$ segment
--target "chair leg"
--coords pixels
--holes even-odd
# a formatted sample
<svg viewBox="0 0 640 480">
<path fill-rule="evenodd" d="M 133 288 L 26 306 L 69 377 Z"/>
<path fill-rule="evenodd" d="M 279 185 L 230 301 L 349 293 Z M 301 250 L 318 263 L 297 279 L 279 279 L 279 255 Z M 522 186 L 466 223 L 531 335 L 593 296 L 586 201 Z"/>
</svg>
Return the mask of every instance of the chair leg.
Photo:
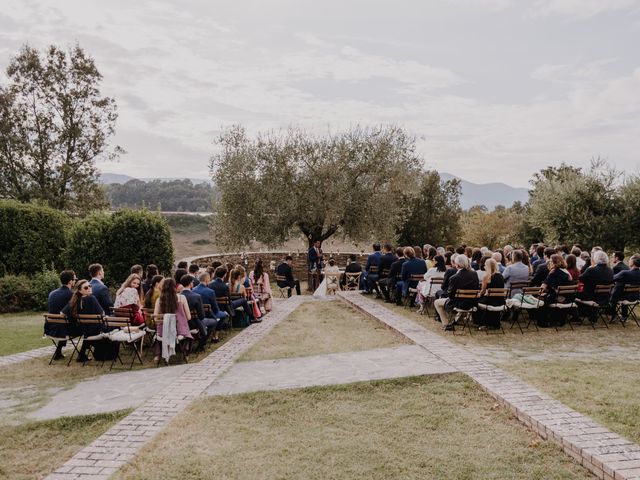
<svg viewBox="0 0 640 480">
<path fill-rule="evenodd" d="M 524 334 L 522 327 L 519 320 L 520 314 L 521 314 L 523 310 L 519 309 L 514 311 L 511 322 L 510 323 L 510 329 L 513 329 L 514 325 L 518 324 L 517 325 L 522 334 Z"/>
<path fill-rule="evenodd" d="M 72 352 L 66 366 L 70 366 L 71 363 L 73 358 L 76 353 L 80 356 L 80 351 L 79 353 L 78 347 L 79 341 L 74 342 L 74 339 L 69 338 L 69 342 L 72 344 L 73 348 Z"/>
</svg>

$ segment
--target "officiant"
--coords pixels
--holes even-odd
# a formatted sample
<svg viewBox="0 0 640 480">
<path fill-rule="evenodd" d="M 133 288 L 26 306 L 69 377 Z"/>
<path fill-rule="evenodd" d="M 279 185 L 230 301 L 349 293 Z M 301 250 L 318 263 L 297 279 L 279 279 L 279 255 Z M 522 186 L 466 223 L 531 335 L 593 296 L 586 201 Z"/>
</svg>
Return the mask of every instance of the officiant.
<svg viewBox="0 0 640 480">
<path fill-rule="evenodd" d="M 324 267 L 323 256 L 320 241 L 315 241 L 312 247 L 309 248 L 308 255 L 308 259 L 309 275 L 311 282 L 310 284 L 311 290 L 315 290 L 322 280 L 321 272 Z"/>
</svg>

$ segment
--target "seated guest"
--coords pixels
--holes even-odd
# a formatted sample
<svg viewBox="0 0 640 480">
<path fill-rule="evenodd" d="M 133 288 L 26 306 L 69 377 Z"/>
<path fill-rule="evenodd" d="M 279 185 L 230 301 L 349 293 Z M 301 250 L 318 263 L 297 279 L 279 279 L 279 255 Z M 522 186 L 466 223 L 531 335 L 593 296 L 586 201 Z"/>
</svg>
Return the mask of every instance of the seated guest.
<svg viewBox="0 0 640 480">
<path fill-rule="evenodd" d="M 188 272 L 193 278 L 194 276 L 193 285 L 194 287 L 198 285 L 199 283 L 198 278 L 197 280 L 200 271 L 200 267 L 196 264 L 190 264 L 188 268 Z"/>
<path fill-rule="evenodd" d="M 563 326 L 565 312 L 556 312 L 563 316 L 556 319 L 549 319 L 550 311 L 548 306 L 555 303 L 558 299 L 557 289 L 561 286 L 565 286 L 573 284 L 570 274 L 566 269 L 566 263 L 561 254 L 552 253 L 550 257 L 548 265 L 549 272 L 542 285 L 544 301 L 544 309 L 538 317 L 537 322 L 538 326 L 542 327 L 546 327 L 550 326 L 549 320 L 556 320 Z"/>
<path fill-rule="evenodd" d="M 578 246 L 574 245 L 571 250 L 570 253 L 576 257 L 576 266 L 579 271 L 581 270 L 584 265 L 584 261 L 581 257 L 582 251 Z"/>
<path fill-rule="evenodd" d="M 407 259 L 403 264 L 401 270 L 401 280 L 396 285 L 396 304 L 400 305 L 403 296 L 408 296 L 408 290 L 412 284 L 411 275 L 418 275 L 423 276 L 426 272 L 426 265 L 424 260 L 415 257 L 415 250 L 411 247 L 406 247 L 404 250 L 404 255 Z M 411 298 L 411 304 L 413 305 L 415 299 Z M 417 281 L 412 286 L 417 287 Z"/>
<path fill-rule="evenodd" d="M 406 260 L 404 256 L 404 251 L 402 247 L 397 247 L 396 249 L 394 262 L 392 262 L 388 276 L 379 282 L 380 288 L 383 296 L 386 302 L 391 303 L 392 301 L 390 294 L 395 291 L 395 287 L 398 280 L 400 278 L 402 265 Z"/>
<path fill-rule="evenodd" d="M 147 266 L 145 278 L 142 283 L 143 293 L 146 295 L 151 288 L 152 279 L 160 273 L 157 266 L 153 264 L 150 264 Z"/>
<path fill-rule="evenodd" d="M 500 273 L 504 272 L 505 267 L 504 262 L 504 257 L 502 253 L 499 251 L 497 251 L 493 253 L 491 258 L 493 258 L 497 263 Z"/>
<path fill-rule="evenodd" d="M 151 280 L 149 285 L 149 289 L 145 295 L 144 308 L 153 309 L 156 301 L 159 297 L 163 285 L 164 277 L 161 275 L 154 275 Z"/>
<path fill-rule="evenodd" d="M 243 305 L 245 313 L 248 315 L 250 322 L 258 322 L 262 321 L 255 317 L 254 312 L 249 303 L 250 297 L 244 285 L 244 271 L 239 269 L 233 269 L 230 275 L 229 290 L 231 295 L 239 295 L 239 300 L 243 300 L 245 302 Z"/>
<path fill-rule="evenodd" d="M 375 243 L 372 245 L 373 253 L 368 256 L 366 265 L 365 270 L 363 273 L 364 285 L 364 293 L 371 293 L 371 285 L 378 280 L 378 276 L 379 270 L 380 259 L 382 255 L 380 251 L 381 247 L 379 243 Z"/>
<path fill-rule="evenodd" d="M 488 289 L 494 289 L 505 288 L 505 280 L 502 274 L 500 274 L 497 262 L 493 259 L 488 259 L 485 263 L 485 270 L 487 273 L 482 282 L 481 287 L 479 303 L 492 306 L 500 306 L 505 304 L 505 298 L 501 297 L 490 297 L 486 296 Z M 486 310 L 478 313 L 475 317 L 478 324 L 482 327 L 486 327 L 492 329 L 496 329 L 500 328 L 498 312 L 490 312 Z M 520 249 L 511 252 L 512 257 L 517 252 L 521 253 Z"/>
<path fill-rule="evenodd" d="M 200 273 L 198 286 L 192 288 L 192 292 L 199 294 L 202 299 L 203 305 L 210 305 L 210 315 L 205 311 L 205 315 L 211 318 L 215 318 L 219 320 L 224 320 L 229 317 L 227 311 L 222 311 L 219 307 L 214 290 L 208 287 L 211 278 L 208 272 Z M 219 329 L 221 329 L 224 322 L 220 322 Z"/>
<path fill-rule="evenodd" d="M 640 254 L 634 254 L 629 261 L 630 269 L 621 271 L 614 275 L 614 279 L 615 285 L 611 295 L 610 303 L 614 308 L 612 315 L 615 315 L 615 308 L 618 302 L 625 297 L 624 300 L 633 301 L 638 300 L 638 294 L 624 294 L 624 287 L 627 285 L 640 285 Z M 625 319 L 628 315 L 628 307 L 623 305 L 621 313 Z"/>
<path fill-rule="evenodd" d="M 378 260 L 378 267 L 377 280 L 374 275 L 369 275 L 368 280 L 370 283 L 368 286 L 370 290 L 374 289 L 380 295 L 380 291 L 378 285 L 379 282 L 387 277 L 391 268 L 391 266 L 396 259 L 396 256 L 392 252 L 393 248 L 390 244 L 386 243 L 382 249 L 382 254 Z"/>
<path fill-rule="evenodd" d="M 534 272 L 535 272 L 538 266 L 542 264 L 546 264 L 548 261 L 544 254 L 546 248 L 543 244 L 539 244 L 536 248 L 536 260 L 532 262 L 533 273 Z"/>
<path fill-rule="evenodd" d="M 327 265 L 324 269 L 324 275 L 327 281 L 327 288 L 330 290 L 337 290 L 341 287 L 339 287 L 340 276 L 341 272 L 334 259 L 330 258 Z"/>
<path fill-rule="evenodd" d="M 435 295 L 437 299 L 441 298 L 445 298 L 448 296 L 448 292 L 449 282 L 452 276 L 458 272 L 458 268 L 456 266 L 456 261 L 458 254 L 452 254 L 448 251 L 445 255 L 445 264 L 447 268 L 444 275 L 442 284 L 441 289 L 437 291 Z M 477 277 L 477 271 L 476 274 Z"/>
<path fill-rule="evenodd" d="M 565 257 L 565 261 L 567 266 L 567 271 L 569 272 L 572 281 L 577 282 L 580 274 L 580 272 L 577 266 L 577 259 L 575 255 L 570 254 Z"/>
<path fill-rule="evenodd" d="M 104 315 L 104 311 L 97 299 L 92 294 L 92 285 L 86 280 L 80 280 L 75 285 L 72 297 L 67 305 L 63 308 L 62 312 L 67 318 L 74 329 L 87 337 L 97 335 L 101 332 L 101 326 L 78 328 L 77 323 L 78 315 Z M 85 362 L 89 360 L 86 353 L 91 343 L 83 341 L 77 362 Z"/>
<path fill-rule="evenodd" d="M 204 350 L 208 340 L 216 330 L 217 323 L 217 319 L 209 317 L 205 317 L 202 298 L 199 294 L 192 291 L 194 279 L 192 275 L 188 274 L 182 277 L 180 281 L 183 287 L 180 293 L 186 298 L 188 306 L 191 312 L 195 312 L 195 316 L 191 315 L 189 323 L 190 328 L 197 328 L 199 332 L 199 341 L 195 351 L 196 353 Z"/>
<path fill-rule="evenodd" d="M 190 332 L 189 321 L 191 319 L 190 310 L 185 296 L 177 294 L 175 282 L 173 278 L 165 278 L 160 296 L 156 302 L 154 309 L 154 315 L 167 315 L 171 314 L 176 315 L 176 335 L 184 337 L 181 346 L 181 350 L 185 360 L 188 361 L 190 351 L 193 338 Z M 161 351 L 161 343 L 156 341 L 153 346 L 154 358 L 153 360 L 155 364 L 159 363 Z M 157 336 L 163 337 L 163 325 L 158 325 L 157 330 Z"/>
<path fill-rule="evenodd" d="M 478 264 L 478 268 L 476 272 L 478 276 L 479 282 L 482 282 L 487 273 L 485 267 L 487 259 L 491 259 L 492 252 L 488 255 L 482 256 Z"/>
<path fill-rule="evenodd" d="M 132 325 L 137 326 L 144 324 L 144 317 L 142 314 L 141 309 L 144 303 L 144 299 L 142 291 L 141 280 L 137 274 L 131 274 L 120 287 L 117 292 L 114 304 L 114 308 L 128 308 L 135 313 L 131 321 Z"/>
<path fill-rule="evenodd" d="M 254 270 L 250 272 L 249 277 L 254 287 L 254 291 L 256 296 L 260 301 L 262 307 L 264 308 L 265 312 L 271 312 L 273 303 L 272 298 L 272 292 L 268 273 L 264 269 L 262 259 L 258 259 L 255 264 Z"/>
<path fill-rule="evenodd" d="M 143 266 L 139 264 L 134 264 L 130 269 L 130 275 L 134 274 L 138 275 L 140 279 L 142 279 L 144 275 L 144 271 Z"/>
<path fill-rule="evenodd" d="M 216 268 L 214 280 L 208 286 L 213 290 L 216 296 L 216 299 L 224 298 L 229 299 L 230 290 L 228 284 L 224 282 L 224 278 L 230 275 L 223 266 Z M 249 310 L 249 306 L 246 298 L 241 298 L 230 301 L 230 307 L 232 311 L 241 306 L 245 311 L 245 312 Z"/>
<path fill-rule="evenodd" d="M 280 277 L 284 277 L 284 280 L 278 280 L 277 283 L 279 288 L 289 287 L 288 292 L 288 296 L 291 297 L 291 291 L 294 287 L 297 295 L 301 295 L 299 280 L 294 279 L 292 267 L 293 262 L 293 258 L 289 255 L 285 257 L 285 261 L 278 265 L 276 271 L 276 275 Z"/>
<path fill-rule="evenodd" d="M 60 314 L 70 301 L 73 294 L 72 290 L 77 280 L 74 270 L 65 270 L 60 273 L 60 287 L 50 292 L 48 298 L 48 313 L 53 314 Z M 50 336 L 65 337 L 69 333 L 65 325 L 55 324 L 45 324 L 45 334 Z M 62 348 L 66 345 L 66 341 L 61 341 L 56 344 L 55 353 L 53 358 L 56 360 L 64 358 L 62 352 Z"/>
<path fill-rule="evenodd" d="M 225 283 L 229 284 L 230 278 L 231 272 L 232 272 L 234 268 L 234 264 L 228 262 L 224 265 L 226 269 L 226 275 L 224 279 Z"/>
<path fill-rule="evenodd" d="M 471 308 L 477 304 L 477 299 L 456 299 L 455 297 L 457 290 L 478 290 L 479 287 L 477 274 L 470 267 L 469 259 L 464 255 L 458 255 L 455 260 L 457 272 L 450 278 L 447 293 L 447 298 L 442 298 L 435 300 L 434 305 L 445 330 L 453 330 L 453 325 L 450 325 L 450 321 L 446 311 L 455 308 L 467 309 Z"/>
<path fill-rule="evenodd" d="M 93 295 L 98 301 L 104 312 L 109 312 L 113 306 L 113 304 L 109 290 L 103 283 L 104 275 L 104 270 L 102 265 L 96 263 L 89 266 L 89 272 L 92 278 L 90 282 Z"/>
<path fill-rule="evenodd" d="M 182 285 L 181 285 L 180 281 L 183 276 L 188 274 L 188 270 L 183 268 L 178 268 L 174 273 L 174 279 L 178 294 L 182 289 Z"/>
<path fill-rule="evenodd" d="M 362 267 L 357 260 L 357 254 L 350 254 L 347 263 L 345 270 L 345 274 L 348 273 L 362 273 Z M 346 284 L 346 275 L 342 278 L 343 288 Z M 361 279 L 361 285 L 362 283 L 362 277 Z"/>
<path fill-rule="evenodd" d="M 480 261 L 483 256 L 482 252 L 480 249 L 476 248 L 472 250 L 471 261 L 471 268 L 476 271 L 480 269 Z"/>
<path fill-rule="evenodd" d="M 593 253 L 593 259 L 594 265 L 588 268 L 579 276 L 579 280 L 583 285 L 582 291 L 578 294 L 578 298 L 585 300 L 593 300 L 595 288 L 598 285 L 608 285 L 613 283 L 613 271 L 608 264 L 609 259 L 605 251 L 600 250 Z"/>
<path fill-rule="evenodd" d="M 551 256 L 555 254 L 555 250 L 549 247 L 544 249 L 544 256 L 545 262 L 541 263 L 538 262 L 538 266 L 535 269 L 534 274 L 530 282 L 530 286 L 541 286 L 547 277 L 550 270 L 548 264 L 550 260 Z"/>
<path fill-rule="evenodd" d="M 428 269 L 424 276 L 424 280 L 418 284 L 418 293 L 417 300 L 420 305 L 419 314 L 425 309 L 425 301 L 427 297 L 431 297 L 436 293 L 432 289 L 432 279 L 437 278 L 443 278 L 446 271 L 445 258 L 440 255 L 436 255 L 433 259 L 435 266 Z"/>
<path fill-rule="evenodd" d="M 434 259 L 437 254 L 438 256 L 438 252 L 436 248 L 430 245 L 425 245 L 422 250 L 427 252 L 427 255 L 425 259 L 425 260 L 427 267 L 427 271 L 432 268 L 436 266 L 435 261 Z M 442 254 L 443 258 L 444 258 L 444 254 Z"/>
<path fill-rule="evenodd" d="M 515 250 L 511 252 L 512 259 L 512 263 L 506 267 L 502 275 L 506 283 L 506 288 L 511 289 L 511 285 L 514 283 L 529 282 L 529 267 L 523 264 L 523 250 Z M 522 289 L 514 289 L 510 291 L 512 297 L 516 294 L 521 293 Z"/>
<path fill-rule="evenodd" d="M 624 263 L 624 252 L 620 251 L 615 251 L 613 255 L 613 266 L 612 268 L 614 275 L 624 270 L 628 270 L 629 266 Z"/>
<path fill-rule="evenodd" d="M 589 268 L 591 265 L 591 256 L 589 252 L 583 251 L 580 255 L 580 257 L 579 257 L 582 262 L 582 267 L 578 267 L 580 268 L 580 273 L 584 273 L 588 267 Z"/>
</svg>

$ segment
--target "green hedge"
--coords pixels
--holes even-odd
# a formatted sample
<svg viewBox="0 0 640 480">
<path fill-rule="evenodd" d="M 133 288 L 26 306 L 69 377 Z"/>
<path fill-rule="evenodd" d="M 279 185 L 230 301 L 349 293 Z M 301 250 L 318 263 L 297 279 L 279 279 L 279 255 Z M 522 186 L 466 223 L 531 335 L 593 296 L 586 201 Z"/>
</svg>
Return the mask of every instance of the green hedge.
<svg viewBox="0 0 640 480">
<path fill-rule="evenodd" d="M 6 275 L 0 278 L 0 313 L 16 312 L 27 310 L 33 310 L 46 311 L 49 292 L 59 287 L 59 275 L 54 271 L 45 271 L 32 276 L 22 275 Z"/>
<path fill-rule="evenodd" d="M 49 207 L 36 204 L 21 203 L 13 200 L 0 200 L 0 274 L 17 274 L 26 273 L 30 274 L 47 269 L 62 269 L 62 254 L 66 245 L 66 231 L 71 221 L 65 214 Z"/>
<path fill-rule="evenodd" d="M 66 263 L 68 267 L 74 269 L 80 278 L 88 276 L 88 265 L 95 262 L 100 263 L 105 267 L 105 279 L 108 284 L 120 283 L 126 279 L 133 264 L 147 265 L 154 262 L 162 272 L 169 273 L 173 264 L 173 249 L 169 227 L 165 219 L 157 213 L 144 210 L 122 210 L 112 214 L 102 213 L 92 215 L 84 219 L 74 222 L 69 235 L 69 246 L 66 253 Z"/>
</svg>

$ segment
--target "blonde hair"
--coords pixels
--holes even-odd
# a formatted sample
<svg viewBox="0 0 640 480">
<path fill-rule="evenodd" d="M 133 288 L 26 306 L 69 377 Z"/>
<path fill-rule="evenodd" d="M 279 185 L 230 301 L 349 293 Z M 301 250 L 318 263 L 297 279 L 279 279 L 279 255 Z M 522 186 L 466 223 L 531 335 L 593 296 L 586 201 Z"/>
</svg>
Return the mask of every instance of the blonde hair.
<svg viewBox="0 0 640 480">
<path fill-rule="evenodd" d="M 485 262 L 484 267 L 485 265 L 486 276 L 490 277 L 495 273 L 498 271 L 498 264 L 496 260 L 492 258 L 488 258 Z"/>
<path fill-rule="evenodd" d="M 137 279 L 140 283 L 137 289 L 139 295 L 142 299 L 142 282 L 141 277 L 137 274 L 133 273 L 135 274 L 132 274 L 125 280 L 117 291 L 116 295 L 120 295 L 126 288 L 134 288 L 130 286 L 132 282 Z"/>
</svg>

